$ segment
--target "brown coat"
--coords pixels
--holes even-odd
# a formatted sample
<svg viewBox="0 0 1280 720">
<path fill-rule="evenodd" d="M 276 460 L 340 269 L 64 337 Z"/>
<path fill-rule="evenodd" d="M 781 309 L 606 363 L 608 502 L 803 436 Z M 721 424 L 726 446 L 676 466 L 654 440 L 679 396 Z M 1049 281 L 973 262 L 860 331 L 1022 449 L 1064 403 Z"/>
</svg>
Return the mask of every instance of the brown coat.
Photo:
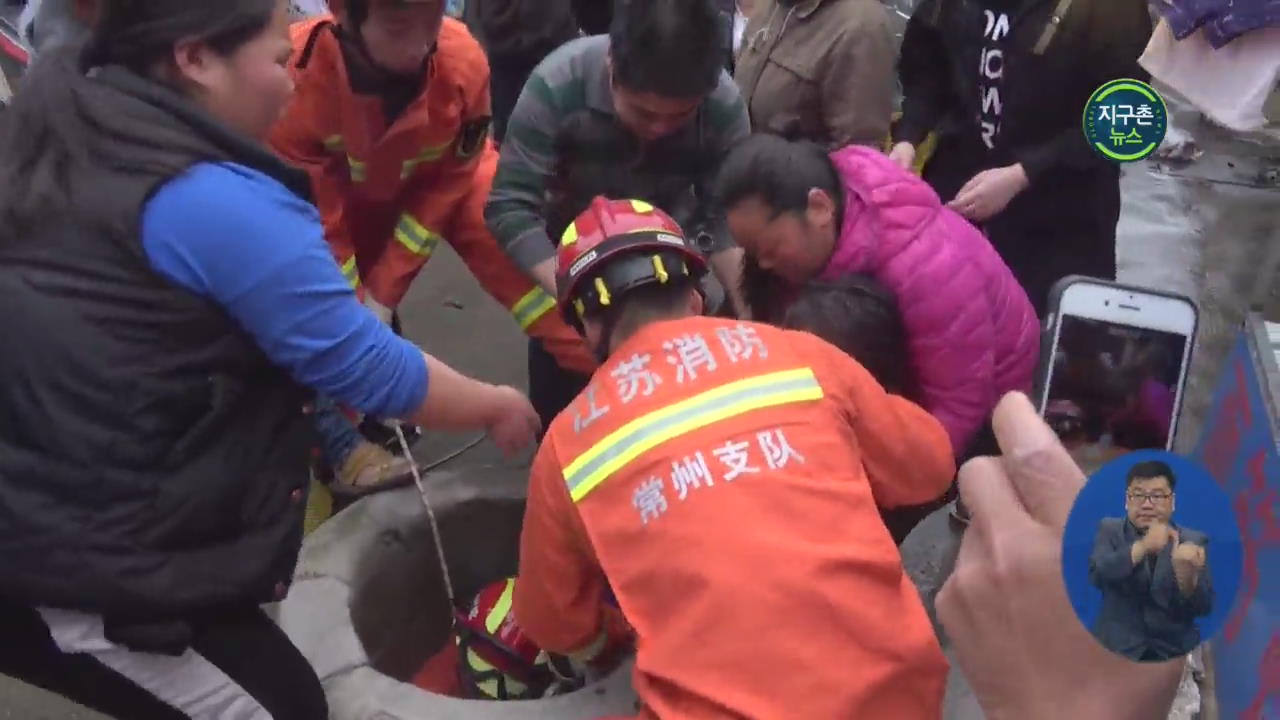
<svg viewBox="0 0 1280 720">
<path fill-rule="evenodd" d="M 889 131 L 895 92 L 895 49 L 884 6 L 877 0 L 803 0 L 791 3 L 769 0 L 757 6 L 747 27 L 737 59 L 735 78 L 748 105 L 753 129 L 812 140 L 832 149 L 855 143 L 880 147 Z"/>
</svg>

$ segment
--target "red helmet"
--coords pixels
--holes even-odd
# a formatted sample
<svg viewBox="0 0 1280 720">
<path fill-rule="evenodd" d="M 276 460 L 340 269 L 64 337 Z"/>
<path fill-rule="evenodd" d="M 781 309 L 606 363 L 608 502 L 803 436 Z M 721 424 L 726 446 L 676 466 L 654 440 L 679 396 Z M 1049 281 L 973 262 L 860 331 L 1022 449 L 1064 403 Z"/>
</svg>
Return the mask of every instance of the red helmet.
<svg viewBox="0 0 1280 720">
<path fill-rule="evenodd" d="M 597 196 L 588 208 L 571 223 L 564 233 L 558 250 L 556 286 L 561 311 L 569 324 L 581 330 L 583 317 L 610 305 L 614 299 L 639 287 L 655 283 L 664 284 L 673 279 L 700 279 L 707 270 L 706 262 L 700 254 L 688 245 L 681 227 L 667 214 L 648 203 L 637 200 L 610 200 Z"/>
<path fill-rule="evenodd" d="M 478 594 L 468 612 L 458 612 L 456 620 L 462 688 L 472 697 L 495 700 L 515 700 L 541 698 L 559 689 L 565 680 L 561 667 L 552 664 L 555 659 L 536 646 L 516 625 L 511 603 L 516 578 L 509 578 L 489 585 Z"/>
</svg>

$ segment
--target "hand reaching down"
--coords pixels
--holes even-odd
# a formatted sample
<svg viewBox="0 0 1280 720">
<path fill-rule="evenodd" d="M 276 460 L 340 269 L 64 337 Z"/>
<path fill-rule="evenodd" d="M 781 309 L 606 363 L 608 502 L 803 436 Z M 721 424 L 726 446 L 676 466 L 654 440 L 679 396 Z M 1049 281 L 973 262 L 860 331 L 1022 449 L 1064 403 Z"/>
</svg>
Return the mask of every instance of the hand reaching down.
<svg viewBox="0 0 1280 720">
<path fill-rule="evenodd" d="M 485 428 L 490 438 L 508 458 L 534 444 L 541 424 L 537 414 L 526 395 L 515 388 L 507 386 L 493 386 L 489 409 L 485 417 Z"/>
</svg>

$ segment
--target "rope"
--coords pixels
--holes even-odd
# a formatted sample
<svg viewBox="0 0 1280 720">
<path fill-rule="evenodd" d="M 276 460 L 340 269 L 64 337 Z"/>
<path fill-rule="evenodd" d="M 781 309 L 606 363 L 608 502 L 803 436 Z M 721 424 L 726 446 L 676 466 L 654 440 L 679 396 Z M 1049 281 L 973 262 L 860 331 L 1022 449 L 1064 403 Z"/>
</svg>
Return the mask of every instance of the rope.
<svg viewBox="0 0 1280 720">
<path fill-rule="evenodd" d="M 451 613 L 456 604 L 456 598 L 436 516 L 425 487 L 420 470 L 413 458 L 401 425 L 395 424 L 395 433 L 402 452 L 409 465 L 414 481 L 427 514 L 448 599 Z M 454 458 L 478 444 L 485 436 L 480 436 L 470 444 L 434 463 L 431 467 L 437 466 Z"/>
</svg>

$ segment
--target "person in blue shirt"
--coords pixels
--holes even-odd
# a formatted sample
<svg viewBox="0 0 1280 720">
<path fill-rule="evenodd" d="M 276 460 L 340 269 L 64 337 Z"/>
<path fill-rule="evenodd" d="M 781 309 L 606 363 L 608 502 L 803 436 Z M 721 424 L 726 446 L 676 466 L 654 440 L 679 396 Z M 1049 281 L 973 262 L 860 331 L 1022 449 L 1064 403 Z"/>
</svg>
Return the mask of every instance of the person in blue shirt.
<svg viewBox="0 0 1280 720">
<path fill-rule="evenodd" d="M 324 457 L 331 472 L 323 474 L 332 479 L 328 487 L 337 495 L 348 499 L 371 492 L 400 485 L 411 479 L 411 458 L 394 454 L 363 436 L 352 421 L 331 398 L 321 398 L 316 402 L 315 425 L 320 438 Z M 35 53 L 83 43 L 88 37 L 90 21 L 96 11 L 100 0 L 32 0 L 24 9 L 19 23 L 22 34 Z M 299 19 L 328 11 L 323 0 L 311 0 L 307 2 L 289 2 L 290 19 Z M 322 520 L 326 513 L 318 509 L 331 504 L 317 495 L 311 499 L 317 510 L 309 516 L 309 525 Z"/>
<path fill-rule="evenodd" d="M 6 316 L 0 371 L 0 672 L 48 689 L 110 716 L 139 720 L 181 718 L 312 720 L 329 716 L 315 671 L 260 607 L 287 596 L 300 548 L 310 479 L 317 398 L 330 398 L 362 412 L 444 430 L 482 430 L 509 454 L 531 445 L 539 428 L 536 414 L 521 391 L 470 379 L 398 336 L 359 303 L 328 251 L 306 178 L 273 155 L 262 142 L 291 93 L 287 5 L 279 0 L 103 0 L 88 43 L 61 46 L 36 58 L 0 129 L 0 296 Z"/>
</svg>

